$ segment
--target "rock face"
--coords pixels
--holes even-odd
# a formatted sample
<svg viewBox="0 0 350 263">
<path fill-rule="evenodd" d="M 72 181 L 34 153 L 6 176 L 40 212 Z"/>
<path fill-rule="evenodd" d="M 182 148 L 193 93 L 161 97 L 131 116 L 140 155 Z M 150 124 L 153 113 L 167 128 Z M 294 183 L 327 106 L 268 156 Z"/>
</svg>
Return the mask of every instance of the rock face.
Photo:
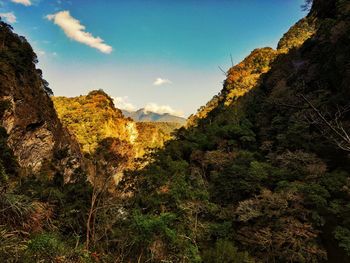
<svg viewBox="0 0 350 263">
<path fill-rule="evenodd" d="M 40 171 L 44 163 L 50 163 L 53 169 L 61 171 L 64 175 L 66 181 L 69 181 L 71 176 L 77 168 L 81 166 L 82 158 L 78 145 L 68 132 L 62 125 L 58 118 L 52 102 L 48 94 L 49 90 L 46 81 L 42 79 L 41 70 L 36 69 L 35 63 L 37 62 L 36 56 L 28 43 L 24 38 L 14 34 L 9 26 L 1 22 L 0 33 L 0 37 L 2 44 L 0 51 L 1 56 L 0 63 L 0 100 L 3 105 L 6 105 L 0 124 L 5 128 L 8 134 L 8 145 L 13 151 L 18 160 L 19 165 L 24 171 L 36 173 Z"/>
</svg>

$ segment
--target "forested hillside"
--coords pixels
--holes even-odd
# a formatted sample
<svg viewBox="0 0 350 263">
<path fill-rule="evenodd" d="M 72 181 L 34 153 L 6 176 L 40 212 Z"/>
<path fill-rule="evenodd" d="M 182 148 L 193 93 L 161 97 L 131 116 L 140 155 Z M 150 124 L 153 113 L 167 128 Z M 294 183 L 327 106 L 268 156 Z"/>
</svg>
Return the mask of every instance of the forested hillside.
<svg viewBox="0 0 350 263">
<path fill-rule="evenodd" d="M 296 23 L 279 41 L 277 50 L 268 47 L 257 49 L 251 52 L 251 54 L 240 63 L 230 68 L 226 74 L 227 77 L 224 84 L 224 88 L 205 105 L 198 110 L 196 114 L 190 116 L 187 123 L 188 126 L 196 125 L 197 120 L 207 117 L 208 113 L 217 107 L 221 104 L 228 106 L 234 101 L 248 92 L 259 84 L 261 75 L 269 71 L 272 64 L 279 54 L 283 54 L 288 52 L 291 49 L 300 47 L 303 43 L 315 33 L 315 17 L 309 16 Z"/>
<path fill-rule="evenodd" d="M 169 133 L 172 127 L 166 124 L 138 123 L 124 117 L 120 110 L 116 109 L 111 98 L 101 90 L 75 98 L 54 97 L 57 115 L 52 102 L 52 92 L 36 66 L 37 58 L 27 40 L 13 33 L 11 27 L 4 22 L 0 23 L 0 120 L 0 262 L 82 262 L 203 262 L 207 263 L 310 262 L 350 263 L 350 62 L 350 0 L 314 0 L 309 15 L 294 25 L 281 39 L 276 50 L 269 48 L 256 49 L 239 64 L 229 69 L 222 90 L 205 106 L 189 119 L 187 126 L 176 131 L 170 141 Z M 156 147 L 145 154 L 146 146 Z M 159 143 L 164 144 L 163 148 L 157 149 Z"/>
<path fill-rule="evenodd" d="M 57 113 L 63 124 L 71 133 L 75 135 L 80 145 L 83 152 L 87 154 L 94 154 L 96 150 L 103 140 L 110 139 L 115 139 L 129 145 L 133 152 L 129 158 L 138 158 L 147 152 L 147 148 L 158 148 L 163 147 L 164 143 L 171 138 L 171 133 L 181 126 L 175 123 L 159 122 L 136 122 L 131 119 L 124 116 L 121 110 L 115 108 L 112 98 L 100 89 L 96 91 L 91 91 L 88 95 L 70 98 L 64 97 L 52 97 Z M 123 148 L 121 148 L 121 154 L 123 154 Z"/>
<path fill-rule="evenodd" d="M 96 149 L 100 141 L 109 137 L 118 138 L 129 143 L 134 143 L 137 137 L 137 131 L 134 123 L 124 118 L 122 112 L 114 107 L 113 100 L 105 93 L 102 91 L 92 91 L 86 96 L 81 96 L 73 98 L 59 97 L 53 97 L 53 101 L 58 115 L 62 122 L 77 138 L 83 151 L 87 153 L 93 153 Z"/>
<path fill-rule="evenodd" d="M 136 261 L 175 262 L 349 262 L 349 247 L 350 232 L 348 204 L 349 200 L 349 117 L 350 5 L 349 1 L 327 1 L 319 0 L 314 2 L 311 13 L 282 38 L 277 52 L 270 49 L 258 50 L 240 64 L 230 69 L 220 96 L 212 101 L 202 119 L 197 120 L 197 126 L 179 130 L 175 140 L 168 143 L 164 149 L 155 154 L 154 162 L 141 171 L 132 173 L 125 180 L 124 187 L 135 194 L 126 201 L 125 209 L 129 212 L 127 219 L 120 220 L 116 228 L 121 229 L 116 242 L 117 251 Z M 315 33 L 307 27 L 315 23 Z"/>
</svg>

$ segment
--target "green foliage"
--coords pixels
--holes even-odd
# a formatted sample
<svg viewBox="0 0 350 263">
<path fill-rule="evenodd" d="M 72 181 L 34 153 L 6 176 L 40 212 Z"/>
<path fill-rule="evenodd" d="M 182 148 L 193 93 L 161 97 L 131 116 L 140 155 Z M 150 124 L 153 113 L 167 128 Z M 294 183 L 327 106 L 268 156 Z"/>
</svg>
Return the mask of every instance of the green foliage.
<svg viewBox="0 0 350 263">
<path fill-rule="evenodd" d="M 27 249 L 26 253 L 28 254 L 28 260 L 31 260 L 33 262 L 37 262 L 40 260 L 49 261 L 53 261 L 62 253 L 64 249 L 64 245 L 63 244 L 56 235 L 49 233 L 44 233 L 36 236 L 28 242 Z"/>
<path fill-rule="evenodd" d="M 25 73 L 33 69 L 34 64 L 38 62 L 37 57 L 33 50 L 31 46 L 23 36 L 19 36 L 13 33 L 11 26 L 1 21 L 0 24 L 0 39 L 2 44 L 3 42 L 2 48 L 0 52 L 0 57 L 1 61 L 5 61 L 14 68 L 16 68 L 17 73 Z"/>
<path fill-rule="evenodd" d="M 322 186 L 318 184 L 312 183 L 311 184 L 307 184 L 302 186 L 302 190 L 306 196 L 306 201 L 319 209 L 323 209 L 323 208 L 327 207 L 327 200 L 330 196 L 327 190 Z"/>
<path fill-rule="evenodd" d="M 257 85 L 260 77 L 269 70 L 272 63 L 279 53 L 271 48 L 265 47 L 267 48 L 256 49 L 240 63 L 229 69 L 227 73 L 227 78 L 225 81 L 223 90 L 219 94 L 214 96 L 207 104 L 199 109 L 196 114 L 189 117 L 187 124 L 189 127 L 197 125 L 200 119 L 210 118 L 210 113 L 217 110 L 223 105 L 228 106 L 248 92 Z"/>
<path fill-rule="evenodd" d="M 52 98 L 59 117 L 62 122 L 76 137 L 81 146 L 82 150 L 87 153 L 93 154 L 101 140 L 109 137 L 118 139 L 128 141 L 129 135 L 127 128 L 126 130 L 127 121 L 122 118 L 122 114 L 120 110 L 115 109 L 112 99 L 107 94 L 100 90 L 101 91 L 92 91 L 86 96 L 80 96 L 75 98 L 55 97 Z"/>
<path fill-rule="evenodd" d="M 0 202 L 0 210 L 4 212 L 0 214 L 0 220 L 1 224 L 5 224 L 5 225 L 22 227 L 26 225 L 30 219 L 31 214 L 35 211 L 35 205 L 30 198 L 24 195 L 18 195 L 10 193 L 6 193 L 1 195 Z"/>
<path fill-rule="evenodd" d="M 298 22 L 292 27 L 290 29 L 282 38 L 279 42 L 278 45 L 278 49 L 284 52 L 285 52 L 293 48 L 297 48 L 299 47 L 308 39 L 315 33 L 315 21 L 310 17 L 302 19 Z M 307 3 L 305 4 L 305 8 L 309 8 L 311 4 L 308 2 L 312 2 L 307 0 Z"/>
<path fill-rule="evenodd" d="M 56 226 L 57 224 L 62 234 L 71 235 L 74 233 L 81 236 L 85 235 L 85 225 L 88 209 L 90 205 L 91 195 L 91 185 L 86 180 L 84 175 L 78 174 L 77 179 L 74 183 L 64 184 L 62 175 L 56 174 L 53 179 L 45 179 L 43 180 L 36 177 L 29 177 L 23 180 L 21 185 L 16 191 L 27 195 L 31 198 L 53 205 L 55 209 L 54 211 L 57 216 L 55 219 Z"/>
<path fill-rule="evenodd" d="M 253 263 L 254 261 L 249 257 L 248 253 L 244 252 L 239 252 L 237 248 L 235 247 L 233 243 L 227 240 L 220 239 L 215 243 L 215 247 L 207 249 L 207 250 L 203 252 L 203 262 L 210 263 Z"/>
<path fill-rule="evenodd" d="M 334 232 L 335 238 L 339 243 L 338 242 L 339 247 L 343 248 L 348 255 L 350 255 L 350 231 L 348 228 L 340 227 L 342 226 L 337 226 Z"/>
<path fill-rule="evenodd" d="M 63 240 L 58 234 L 50 232 L 43 232 L 43 233 L 33 236 L 28 242 L 22 258 L 23 262 L 33 263 L 40 262 L 69 262 L 86 263 L 90 263 L 94 262 L 90 254 L 81 247 L 77 247 L 73 248 L 72 244 L 70 244 L 70 240 Z"/>
<path fill-rule="evenodd" d="M 135 236 L 137 242 L 152 242 L 152 238 L 154 234 L 161 235 L 167 238 L 167 241 L 174 242 L 176 238 L 176 232 L 172 229 L 171 225 L 173 224 L 176 219 L 176 215 L 171 213 L 162 213 L 158 216 L 143 215 L 138 211 L 134 211 L 132 220 L 133 224 L 132 227 L 138 231 L 138 235 Z"/>
</svg>

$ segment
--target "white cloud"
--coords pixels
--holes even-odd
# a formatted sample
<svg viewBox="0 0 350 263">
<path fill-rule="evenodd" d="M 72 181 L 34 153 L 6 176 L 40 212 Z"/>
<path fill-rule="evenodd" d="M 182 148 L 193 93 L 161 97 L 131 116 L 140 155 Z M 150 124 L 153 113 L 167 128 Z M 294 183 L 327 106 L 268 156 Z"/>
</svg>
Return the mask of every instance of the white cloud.
<svg viewBox="0 0 350 263">
<path fill-rule="evenodd" d="M 144 108 L 143 107 L 145 113 L 150 112 L 158 113 L 159 114 L 163 114 L 168 113 L 175 116 L 184 117 L 184 112 L 175 110 L 168 105 L 159 105 L 155 103 L 147 103 Z M 114 103 L 116 108 L 123 110 L 132 111 L 136 111 L 138 108 L 136 106 L 129 102 L 129 98 L 126 96 L 122 97 L 113 97 Z"/>
<path fill-rule="evenodd" d="M 13 12 L 9 12 L 7 13 L 0 13 L 0 17 L 4 18 L 8 23 L 16 23 L 17 21 L 17 19 Z"/>
<path fill-rule="evenodd" d="M 157 78 L 153 83 L 153 85 L 158 86 L 164 85 L 167 84 L 172 84 L 172 82 L 168 79 Z"/>
<path fill-rule="evenodd" d="M 113 97 L 114 103 L 116 108 L 129 111 L 135 111 L 137 109 L 134 105 L 129 102 L 128 101 L 128 97 L 126 96 L 122 97 Z"/>
<path fill-rule="evenodd" d="M 80 21 L 71 16 L 69 11 L 61 11 L 55 14 L 51 14 L 46 16 L 47 19 L 54 22 L 57 25 L 63 30 L 67 37 L 76 41 L 97 49 L 102 52 L 108 54 L 112 52 L 113 48 L 105 43 L 104 44 L 104 40 L 99 37 L 95 37 L 90 33 L 85 31 L 86 27 L 80 23 Z"/>
<path fill-rule="evenodd" d="M 178 111 L 173 109 L 168 105 L 159 105 L 155 103 L 149 103 L 144 107 L 144 111 L 147 112 L 152 112 L 160 114 L 169 113 L 169 114 L 181 117 L 185 116 L 183 115 L 185 114 L 181 111 Z"/>
<path fill-rule="evenodd" d="M 14 3 L 21 4 L 27 6 L 28 6 L 32 5 L 31 0 L 10 0 Z"/>
</svg>

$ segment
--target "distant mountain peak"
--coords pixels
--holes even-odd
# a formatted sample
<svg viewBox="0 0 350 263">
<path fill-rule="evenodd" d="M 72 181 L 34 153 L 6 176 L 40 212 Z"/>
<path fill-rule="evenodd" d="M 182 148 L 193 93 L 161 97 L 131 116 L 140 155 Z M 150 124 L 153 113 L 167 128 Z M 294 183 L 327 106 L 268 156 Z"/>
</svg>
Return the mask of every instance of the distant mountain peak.
<svg viewBox="0 0 350 263">
<path fill-rule="evenodd" d="M 151 111 L 148 110 L 144 108 L 141 108 L 136 111 L 134 111 L 122 110 L 123 115 L 132 119 L 137 122 L 169 122 L 178 123 L 182 125 L 186 124 L 186 119 L 178 116 L 173 115 L 169 113 L 158 113 Z"/>
</svg>

